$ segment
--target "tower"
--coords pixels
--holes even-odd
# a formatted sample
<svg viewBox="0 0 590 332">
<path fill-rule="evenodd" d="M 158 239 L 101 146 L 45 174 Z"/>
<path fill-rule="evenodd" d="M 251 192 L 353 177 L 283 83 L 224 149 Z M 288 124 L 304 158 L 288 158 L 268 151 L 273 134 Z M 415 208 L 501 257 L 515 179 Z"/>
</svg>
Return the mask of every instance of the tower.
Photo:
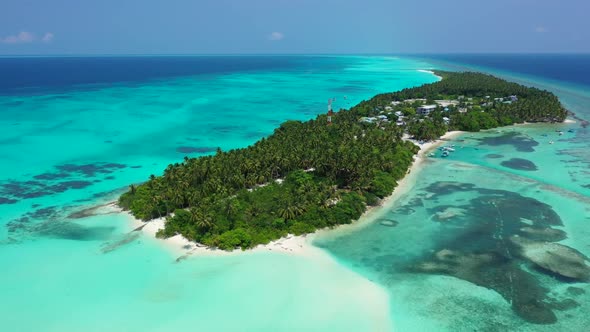
<svg viewBox="0 0 590 332">
<path fill-rule="evenodd" d="M 334 114 L 332 107 L 332 99 L 329 99 L 328 102 L 328 107 L 327 120 L 327 124 L 330 125 L 332 124 L 332 117 Z"/>
</svg>

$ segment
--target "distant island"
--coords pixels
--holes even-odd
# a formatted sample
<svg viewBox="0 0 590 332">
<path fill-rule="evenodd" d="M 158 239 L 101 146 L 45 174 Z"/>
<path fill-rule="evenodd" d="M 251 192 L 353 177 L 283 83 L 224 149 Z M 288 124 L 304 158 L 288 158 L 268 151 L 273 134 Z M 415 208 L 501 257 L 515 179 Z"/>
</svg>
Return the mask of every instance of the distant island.
<svg viewBox="0 0 590 332">
<path fill-rule="evenodd" d="M 269 136 L 246 148 L 223 151 L 218 149 L 214 155 L 192 158 L 185 157 L 183 162 L 169 165 L 162 176 L 151 176 L 147 182 L 137 186 L 133 185 L 119 199 L 119 205 L 144 221 L 166 217 L 165 227 L 156 235 L 166 238 L 179 234 L 192 241 L 225 250 L 251 248 L 291 234 L 299 235 L 313 232 L 318 229 L 349 223 L 359 218 L 368 207 L 379 204 L 380 199 L 390 195 L 408 171 L 419 148 L 413 143 L 403 139 L 405 134 L 417 140 L 433 140 L 452 130 L 475 131 L 526 122 L 563 122 L 568 114 L 555 95 L 550 92 L 513 83 L 485 74 L 468 72 L 460 73 L 436 71 L 441 81 L 392 93 L 380 94 L 347 110 L 321 115 L 307 122 L 286 121 Z"/>
</svg>

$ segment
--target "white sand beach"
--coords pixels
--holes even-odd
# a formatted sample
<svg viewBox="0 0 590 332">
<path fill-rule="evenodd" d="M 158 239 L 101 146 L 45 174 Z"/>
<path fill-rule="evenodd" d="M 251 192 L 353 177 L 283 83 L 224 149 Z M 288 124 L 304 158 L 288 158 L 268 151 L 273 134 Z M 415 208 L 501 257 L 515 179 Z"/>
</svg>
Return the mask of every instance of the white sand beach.
<svg viewBox="0 0 590 332">
<path fill-rule="evenodd" d="M 420 72 L 427 73 L 431 74 L 435 76 L 440 80 L 442 80 L 442 77 L 438 75 L 436 75 L 434 71 L 429 70 L 425 70 L 421 69 L 416 71 Z"/>
</svg>

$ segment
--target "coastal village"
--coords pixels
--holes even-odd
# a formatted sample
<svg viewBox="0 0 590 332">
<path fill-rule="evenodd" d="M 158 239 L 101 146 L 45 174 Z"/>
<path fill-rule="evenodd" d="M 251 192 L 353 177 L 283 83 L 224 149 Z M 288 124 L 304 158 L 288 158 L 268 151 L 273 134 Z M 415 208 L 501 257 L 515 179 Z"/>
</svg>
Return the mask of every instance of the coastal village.
<svg viewBox="0 0 590 332">
<path fill-rule="evenodd" d="M 495 108 L 499 104 L 511 104 L 518 101 L 518 97 L 515 94 L 507 97 L 500 97 L 492 98 L 490 95 L 483 98 L 476 98 L 461 96 L 454 99 L 429 100 L 424 98 L 408 99 L 401 101 L 393 101 L 388 105 L 377 107 L 373 110 L 379 115 L 362 117 L 358 121 L 371 124 L 393 122 L 398 126 L 405 126 L 413 122 L 422 122 L 431 115 L 439 114 L 446 125 L 450 124 L 452 114 L 462 114 L 471 111 L 476 111 L 485 112 L 486 110 Z"/>
<path fill-rule="evenodd" d="M 377 115 L 360 117 L 358 121 L 366 124 L 380 126 L 383 130 L 385 124 L 394 123 L 403 130 L 408 138 L 415 138 L 419 144 L 436 138 L 428 136 L 426 137 L 419 135 L 419 131 L 413 129 L 421 126 L 424 122 L 435 123 L 440 128 L 444 128 L 445 132 L 451 128 L 451 122 L 453 117 L 472 112 L 486 112 L 494 109 L 499 105 L 508 105 L 518 102 L 518 98 L 515 94 L 505 97 L 494 97 L 487 95 L 482 98 L 466 97 L 461 95 L 454 98 L 431 100 L 424 98 L 405 99 L 400 101 L 396 100 L 382 106 L 375 107 L 373 111 Z M 445 157 L 449 156 L 450 152 L 454 152 L 456 148 L 452 145 L 440 147 L 441 157 Z M 435 153 L 430 153 L 429 156 L 434 157 Z"/>
<path fill-rule="evenodd" d="M 370 101 L 360 103 L 356 109 L 358 121 L 368 127 L 375 126 L 383 130 L 393 130 L 419 143 L 436 140 L 450 131 L 464 131 L 473 132 L 526 122 L 558 123 L 564 121 L 566 113 L 556 97 L 534 88 L 528 88 L 486 75 L 474 73 L 451 74 L 446 72 L 436 72 L 443 79 L 437 83 L 393 93 L 378 95 Z M 452 146 L 442 148 L 442 156 L 446 157 L 454 150 Z"/>
</svg>

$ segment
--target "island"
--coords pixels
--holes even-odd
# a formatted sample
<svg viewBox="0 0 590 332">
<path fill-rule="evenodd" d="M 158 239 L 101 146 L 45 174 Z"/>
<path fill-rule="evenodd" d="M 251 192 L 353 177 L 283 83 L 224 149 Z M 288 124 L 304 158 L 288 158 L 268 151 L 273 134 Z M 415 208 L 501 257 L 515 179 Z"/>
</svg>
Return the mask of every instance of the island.
<svg viewBox="0 0 590 332">
<path fill-rule="evenodd" d="M 324 228 L 351 223 L 394 191 L 398 183 L 408 172 L 420 147 L 405 138 L 426 141 L 436 139 L 451 130 L 475 131 L 526 122 L 563 122 L 568 114 L 555 95 L 550 92 L 513 83 L 483 73 L 435 71 L 441 81 L 391 93 L 380 94 L 349 109 L 321 115 L 309 121 L 285 121 L 269 136 L 248 147 L 226 151 L 217 150 L 214 154 L 195 158 L 184 157 L 184 161 L 169 165 L 162 176 L 153 176 L 141 185 L 132 185 L 119 199 L 118 204 L 139 219 L 146 221 L 156 218 L 166 218 L 165 227 L 156 235 L 165 238 L 180 234 L 187 239 L 207 246 L 226 250 L 252 248 L 291 234 L 302 235 Z"/>
</svg>

